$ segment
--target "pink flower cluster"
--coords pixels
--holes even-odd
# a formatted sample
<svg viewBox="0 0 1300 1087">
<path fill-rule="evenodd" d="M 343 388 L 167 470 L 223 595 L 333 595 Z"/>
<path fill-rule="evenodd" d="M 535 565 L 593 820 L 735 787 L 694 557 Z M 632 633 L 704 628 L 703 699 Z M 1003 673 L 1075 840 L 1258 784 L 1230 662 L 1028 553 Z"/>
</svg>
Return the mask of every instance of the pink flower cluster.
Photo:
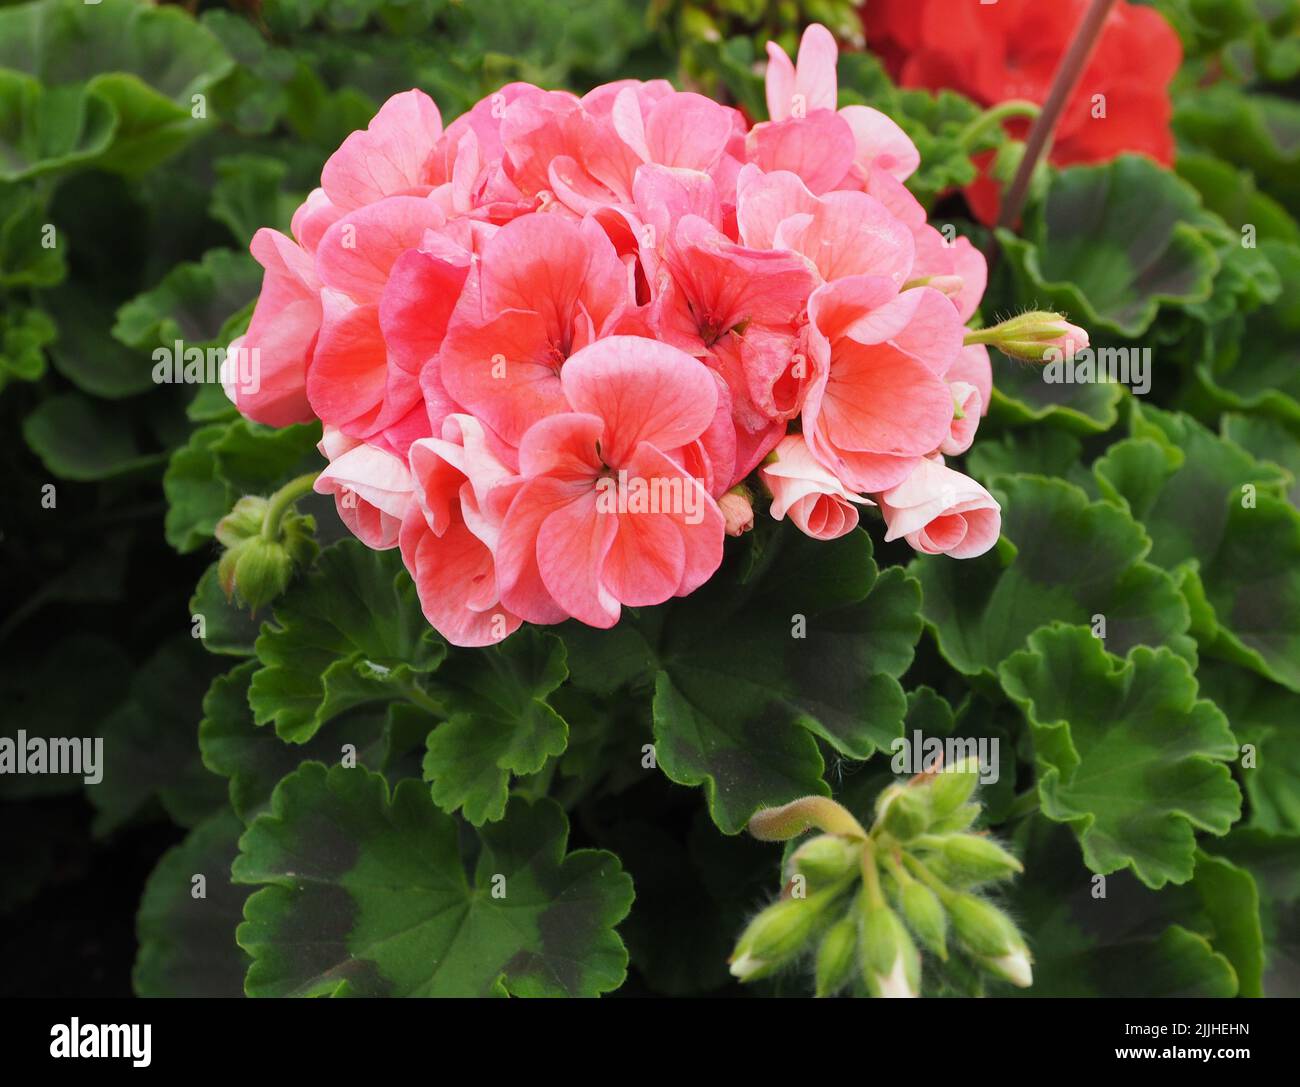
<svg viewBox="0 0 1300 1087">
<path fill-rule="evenodd" d="M 987 551 L 999 534 L 999 507 L 983 488 L 943 463 L 969 447 L 992 386 L 986 348 L 963 346 L 964 327 L 985 289 L 986 262 L 965 238 L 945 239 L 902 183 L 919 164 L 916 148 L 891 119 L 863 105 L 837 109 L 836 44 L 822 26 L 806 31 L 796 64 L 771 45 L 766 89 L 771 120 L 750 127 L 738 111 L 660 81 L 608 83 L 582 97 L 511 83 L 445 128 L 433 100 L 416 89 L 396 96 L 329 158 L 319 187 L 293 215 L 293 238 L 263 228 L 250 247 L 266 275 L 248 331 L 227 352 L 227 389 L 244 416 L 276 426 L 320 418 L 327 465 L 315 488 L 335 495 L 341 518 L 371 548 L 400 547 L 430 623 L 455 645 L 494 644 L 525 622 L 614 625 L 623 606 L 651 605 L 694 591 L 719 568 L 725 535 L 753 522 L 740 482 L 756 470 L 772 497 L 771 513 L 824 540 L 852 531 L 863 505 L 878 504 L 889 531 L 922 552 L 968 557 Z M 258 382 L 242 389 L 235 378 L 256 348 Z"/>
</svg>

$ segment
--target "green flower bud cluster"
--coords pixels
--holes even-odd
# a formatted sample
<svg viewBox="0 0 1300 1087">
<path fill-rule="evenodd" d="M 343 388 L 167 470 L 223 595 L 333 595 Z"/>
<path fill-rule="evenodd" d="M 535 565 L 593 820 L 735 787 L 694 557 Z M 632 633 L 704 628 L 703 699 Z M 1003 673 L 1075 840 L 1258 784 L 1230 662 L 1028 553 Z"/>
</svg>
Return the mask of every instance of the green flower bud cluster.
<svg viewBox="0 0 1300 1087">
<path fill-rule="evenodd" d="M 975 798 L 977 766 L 962 762 L 948 771 L 926 774 L 885 788 L 877 798 L 874 822 L 867 831 L 843 808 L 824 797 L 810 797 L 755 814 L 750 830 L 764 840 L 789 840 L 812 826 L 823 832 L 805 840 L 787 856 L 785 894 L 755 918 L 741 936 L 731 960 L 731 972 L 743 982 L 765 976 L 812 957 L 816 996 L 846 992 L 892 997 L 920 995 L 923 952 L 945 963 L 954 949 L 986 974 L 1024 988 L 1032 983 L 1031 959 L 1025 941 L 1010 917 L 980 894 L 989 885 L 1008 880 L 1023 870 L 1018 859 L 992 838 L 971 830 L 982 810 Z"/>
<path fill-rule="evenodd" d="M 302 481 L 295 481 L 269 499 L 258 496 L 243 496 L 216 526 L 215 536 L 225 549 L 218 563 L 218 580 L 228 599 L 234 598 L 254 613 L 281 595 L 287 587 L 296 569 L 311 562 L 318 550 L 314 539 L 315 521 L 311 516 L 298 514 L 292 507 L 292 499 L 305 490 Z"/>
</svg>

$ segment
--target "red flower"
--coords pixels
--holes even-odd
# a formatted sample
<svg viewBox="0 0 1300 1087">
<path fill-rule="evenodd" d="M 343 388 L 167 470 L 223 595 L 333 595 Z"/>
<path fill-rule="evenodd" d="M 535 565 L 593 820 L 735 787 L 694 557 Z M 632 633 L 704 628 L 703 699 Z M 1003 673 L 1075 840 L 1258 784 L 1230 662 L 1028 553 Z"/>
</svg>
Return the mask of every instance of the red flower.
<svg viewBox="0 0 1300 1087">
<path fill-rule="evenodd" d="M 907 88 L 954 89 L 986 107 L 1014 98 L 1043 103 L 1056 69 L 1088 5 L 1088 0 L 1005 0 L 984 4 L 968 0 L 868 0 L 862 11 L 869 48 L 878 54 L 896 81 Z M 1057 166 L 1104 161 L 1124 152 L 1143 152 L 1165 165 L 1172 163 L 1174 153 L 1168 85 L 1182 61 L 1181 45 L 1175 32 L 1156 10 L 1119 0 L 1111 11 L 1090 62 L 1060 117 L 1049 157 Z M 966 191 L 976 215 L 988 222 L 996 218 L 999 192 L 986 176 Z M 1023 120 L 1008 123 L 1008 130 L 1022 139 L 1029 125 Z"/>
</svg>

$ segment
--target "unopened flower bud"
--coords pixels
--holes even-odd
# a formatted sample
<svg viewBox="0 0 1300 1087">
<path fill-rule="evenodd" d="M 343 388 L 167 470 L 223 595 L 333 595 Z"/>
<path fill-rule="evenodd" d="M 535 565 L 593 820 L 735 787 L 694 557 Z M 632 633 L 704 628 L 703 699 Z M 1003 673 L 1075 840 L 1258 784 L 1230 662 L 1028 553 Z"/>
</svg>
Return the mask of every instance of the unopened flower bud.
<svg viewBox="0 0 1300 1087">
<path fill-rule="evenodd" d="M 772 972 L 801 950 L 813 934 L 820 912 L 814 900 L 792 898 L 778 901 L 758 914 L 743 933 L 730 960 L 730 972 L 743 982 Z"/>
<path fill-rule="evenodd" d="M 817 997 L 825 997 L 843 987 L 848 981 L 854 965 L 858 938 L 858 926 L 854 917 L 850 915 L 841 919 L 828 929 L 819 946 L 816 959 L 815 992 Z"/>
<path fill-rule="evenodd" d="M 902 914 L 908 925 L 925 946 L 941 959 L 947 959 L 946 939 L 947 915 L 938 897 L 929 887 L 914 879 L 904 884 L 899 890 L 899 904 Z"/>
<path fill-rule="evenodd" d="M 929 821 L 928 799 L 923 790 L 899 785 L 892 785 L 883 791 L 877 801 L 877 817 L 885 831 L 900 841 L 907 841 L 924 831 Z"/>
<path fill-rule="evenodd" d="M 1022 947 L 1006 955 L 996 958 L 982 958 L 978 960 L 981 966 L 989 972 L 1021 988 L 1029 988 L 1032 984 L 1032 965 L 1027 950 Z"/>
<path fill-rule="evenodd" d="M 227 547 L 218 563 L 218 581 L 228 599 L 233 597 L 255 612 L 282 594 L 292 577 L 295 567 L 309 563 L 318 550 L 313 535 L 316 523 L 312 517 L 289 512 L 279 518 L 272 537 L 265 536 L 268 499 L 245 495 L 217 525 L 216 536 Z"/>
<path fill-rule="evenodd" d="M 740 536 L 754 527 L 754 514 L 752 504 L 752 497 L 748 489 L 742 486 L 737 486 L 723 494 L 718 500 L 719 508 L 724 516 L 726 534 L 732 536 Z"/>
<path fill-rule="evenodd" d="M 813 838 L 801 845 L 791 856 L 791 863 L 794 871 L 804 876 L 814 887 L 821 888 L 845 878 L 858 867 L 862 851 L 862 844 L 837 835 L 824 834 Z"/>
<path fill-rule="evenodd" d="M 945 859 L 955 872 L 967 881 L 980 882 L 1003 879 L 1023 871 L 1023 866 L 1019 860 L 993 840 L 979 835 L 967 834 L 956 834 L 942 839 L 942 851 Z"/>
<path fill-rule="evenodd" d="M 937 835 L 959 833 L 968 830 L 974 823 L 982 811 L 978 803 L 968 803 L 961 806 L 944 818 L 933 821 L 928 829 L 933 834 Z"/>
<path fill-rule="evenodd" d="M 985 900 L 969 894 L 960 894 L 952 897 L 947 904 L 954 932 L 963 945 L 979 959 L 997 961 L 1022 954 L 1027 957 L 1027 950 L 1016 926 L 1005 913 Z"/>
<path fill-rule="evenodd" d="M 919 995 L 920 967 L 920 956 L 908 932 L 894 911 L 883 905 L 868 908 L 862 923 L 859 945 L 860 966 L 869 991 L 873 996 L 894 997 L 914 997 Z"/>
<path fill-rule="evenodd" d="M 994 347 L 1011 357 L 1036 362 L 1042 362 L 1071 357 L 1090 345 L 1086 331 L 1072 324 L 1063 316 L 1054 312 L 1032 311 L 1009 319 L 995 326 L 970 332 L 965 337 L 965 344 L 986 344 Z"/>
<path fill-rule="evenodd" d="M 293 561 L 288 551 L 282 543 L 264 540 L 260 537 L 253 537 L 225 554 L 219 565 L 219 575 L 223 583 L 228 585 L 243 603 L 255 611 L 279 596 L 287 586 L 293 571 Z"/>
<path fill-rule="evenodd" d="M 936 819 L 944 818 L 966 803 L 973 794 L 978 783 L 978 766 L 974 760 L 963 760 L 950 767 L 946 767 L 934 775 L 928 786 L 932 816 Z"/>
<path fill-rule="evenodd" d="M 268 500 L 260 496 L 247 495 L 240 498 L 229 512 L 216 523 L 214 534 L 217 540 L 226 548 L 231 548 L 252 537 L 260 534 L 268 505 Z"/>
</svg>

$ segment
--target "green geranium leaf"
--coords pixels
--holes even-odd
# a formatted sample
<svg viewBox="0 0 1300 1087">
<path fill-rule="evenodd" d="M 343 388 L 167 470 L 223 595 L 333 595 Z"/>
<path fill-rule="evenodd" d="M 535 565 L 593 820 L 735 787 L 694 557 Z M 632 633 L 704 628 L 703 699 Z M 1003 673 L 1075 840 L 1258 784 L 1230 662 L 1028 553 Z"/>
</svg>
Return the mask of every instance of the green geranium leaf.
<svg viewBox="0 0 1300 1087">
<path fill-rule="evenodd" d="M 1024 822 L 1017 844 L 1028 874 L 1012 887 L 1012 904 L 1034 953 L 1034 985 L 1016 994 L 1031 997 L 1171 997 L 1256 995 L 1260 947 L 1258 900 L 1249 874 L 1197 850 L 1190 882 L 1155 893 L 1126 872 L 1098 877 L 1080 865 L 1067 830 L 1039 817 Z"/>
<path fill-rule="evenodd" d="M 228 598 L 220 585 L 217 563 L 213 562 L 202 575 L 189 602 L 192 625 L 208 652 L 238 656 L 252 656 L 261 621 L 260 617 L 245 610 L 232 598 Z"/>
<path fill-rule="evenodd" d="M 130 173 L 143 172 L 170 154 L 200 130 L 202 113 L 195 99 L 230 69 L 232 61 L 215 37 L 179 9 L 138 4 L 132 0 L 104 0 L 92 6 L 76 0 L 37 0 L 0 9 L 0 69 L 10 69 L 0 87 L 10 87 L 0 97 L 21 98 L 24 108 L 19 119 L 0 129 L 2 177 L 32 176 L 73 165 L 94 165 Z M 12 72 L 35 78 L 38 90 L 17 91 Z"/>
<path fill-rule="evenodd" d="M 435 671 L 446 653 L 446 646 L 424 619 L 413 584 L 395 551 L 377 552 L 352 539 L 324 549 L 307 575 L 298 581 L 275 606 L 275 615 L 257 639 L 256 651 L 262 666 L 253 677 L 249 698 L 258 725 L 272 723 L 282 739 L 304 744 L 331 718 L 356 705 L 407 697 L 418 675 Z"/>
<path fill-rule="evenodd" d="M 1222 348 L 1198 367 L 1198 375 L 1213 400 L 1221 406 L 1235 410 L 1267 413 L 1292 425 L 1300 424 L 1300 246 L 1264 241 L 1259 248 L 1277 270 L 1282 292 L 1273 304 L 1232 325 L 1233 334 L 1224 337 Z"/>
<path fill-rule="evenodd" d="M 1220 159 L 1250 170 L 1268 193 L 1292 207 L 1300 200 L 1300 182 L 1297 178 L 1300 161 L 1300 105 L 1281 96 L 1242 92 L 1225 80 L 1212 86 L 1181 95 L 1176 107 L 1173 125 L 1180 141 L 1213 153 Z"/>
<path fill-rule="evenodd" d="M 1257 674 L 1223 661 L 1205 660 L 1197 673 L 1202 692 L 1224 711 L 1237 738 L 1243 746 L 1240 776 L 1250 803 L 1247 825 L 1272 832 L 1300 833 L 1300 695 L 1261 679 Z"/>
<path fill-rule="evenodd" d="M 238 418 L 225 428 L 225 434 L 210 446 L 216 462 L 215 473 L 239 494 L 269 494 L 292 478 L 323 467 L 323 458 L 315 448 L 321 436 L 318 423 L 296 424 L 282 428 L 273 428 Z"/>
<path fill-rule="evenodd" d="M 1032 476 L 998 476 L 992 489 L 1003 507 L 1003 544 L 979 558 L 957 562 L 942 556 L 919 556 L 910 566 L 922 583 L 924 613 L 948 662 L 967 675 L 990 674 L 1040 626 L 1055 621 L 1092 625 L 1104 618 L 1106 646 L 1121 654 L 1136 644 L 1164 645 L 1189 658 L 1194 654 L 1188 606 L 1171 575 L 1144 560 L 1152 542 L 1128 513 L 1104 501 L 1091 502 L 1082 490 L 1061 480 Z"/>
<path fill-rule="evenodd" d="M 567 677 L 564 645 L 556 636 L 526 627 L 493 648 L 454 652 L 428 685 L 447 718 L 428 734 L 428 751 L 423 764 L 425 778 L 432 782 L 432 800 L 447 813 L 461 808 L 466 819 L 475 826 L 504 817 L 511 776 L 537 773 L 549 758 L 563 754 L 569 737 L 566 723 L 546 699 Z"/>
<path fill-rule="evenodd" d="M 52 287 L 60 283 L 66 275 L 66 265 L 57 230 L 32 189 L 24 185 L 6 183 L 0 177 L 0 287 Z"/>
<path fill-rule="evenodd" d="M 1057 625 L 1032 634 L 1027 649 L 1010 657 L 998 670 L 1004 690 L 1023 710 L 1030 725 L 1039 773 L 1038 788 L 1043 814 L 1074 829 L 1089 868 L 1104 875 L 1129 867 L 1142 882 L 1153 888 L 1189 880 L 1193 872 L 1196 828 L 1223 835 L 1240 816 L 1241 796 L 1225 763 L 1238 757 L 1237 746 L 1224 714 L 1211 702 L 1197 698 L 1197 688 L 1189 663 L 1166 649 L 1134 648 L 1123 661 L 1109 654 L 1087 628 Z"/>
<path fill-rule="evenodd" d="M 238 839 L 244 825 L 230 813 L 222 810 L 194 828 L 182 843 L 164 853 L 145 885 L 136 924 L 139 949 L 133 973 L 135 994 L 144 997 L 242 997 L 243 981 L 250 959 L 234 940 L 248 889 L 231 884 L 230 867 L 238 852 Z"/>
<path fill-rule="evenodd" d="M 84 86 L 75 85 L 46 88 L 37 79 L 16 71 L 0 69 L 0 180 L 22 179 L 92 161 L 109 149 L 118 123 L 117 112 L 104 97 L 86 94 Z"/>
<path fill-rule="evenodd" d="M 248 701 L 249 686 L 258 663 L 250 660 L 214 680 L 203 701 L 203 719 L 199 727 L 199 742 L 205 767 L 229 781 L 230 802 L 237 816 L 247 824 L 268 807 L 273 790 L 280 780 L 308 760 L 347 766 L 361 764 L 382 772 L 398 767 L 407 769 L 402 760 L 422 746 L 429 722 L 428 713 L 401 703 L 362 707 L 334 719 L 304 745 L 289 744 L 277 737 L 272 729 L 255 725 Z"/>
<path fill-rule="evenodd" d="M 1100 433 L 1112 428 L 1119 418 L 1119 407 L 1125 396 L 1125 387 L 1117 382 L 1099 381 L 1048 381 L 1049 372 L 1041 365 L 1011 359 L 994 350 L 989 353 L 996 372 L 989 417 L 995 422 L 1016 426 L 1043 424 L 1083 435 Z"/>
<path fill-rule="evenodd" d="M 172 351 L 178 342 L 188 349 L 214 345 L 225 347 L 220 341 L 223 326 L 230 316 L 258 295 L 263 272 L 249 254 L 225 249 L 214 249 L 205 254 L 200 262 L 179 264 L 155 288 L 140 295 L 119 309 L 112 335 L 127 346 L 150 350 L 162 346 Z M 186 357 L 173 360 L 176 367 L 190 364 L 196 367 L 205 360 L 193 361 Z"/>
<path fill-rule="evenodd" d="M 825 792 L 817 736 L 843 755 L 859 760 L 888 745 L 901 731 L 907 701 L 898 679 L 910 664 L 920 629 L 918 585 L 898 567 L 878 572 L 868 536 L 860 530 L 832 543 L 813 541 L 785 525 L 763 547 L 747 580 L 741 583 L 742 563 L 666 612 L 656 639 L 654 729 L 657 763 L 672 781 L 705 787 L 711 814 L 724 833 L 738 833 L 758 807 L 783 803 L 802 795 Z"/>
<path fill-rule="evenodd" d="M 163 487 L 168 503 L 165 521 L 165 532 L 168 543 L 182 553 L 193 551 L 207 544 L 212 538 L 216 523 L 229 511 L 237 498 L 232 489 L 217 473 L 217 461 L 211 447 L 226 434 L 227 427 L 220 425 L 201 427 L 192 434 L 188 443 L 173 451 L 163 478 Z"/>
<path fill-rule="evenodd" d="M 1125 505 L 1151 532 L 1154 542 L 1151 560 L 1172 571 L 1185 566 L 1195 572 L 1205 601 L 1215 612 L 1216 624 L 1209 650 L 1247 664 L 1275 681 L 1300 691 L 1300 514 L 1279 495 L 1287 477 L 1278 467 L 1256 460 L 1243 449 L 1209 431 L 1186 415 L 1134 408 L 1132 430 L 1138 437 L 1116 444 L 1094 467 L 1107 496 Z"/>
<path fill-rule="evenodd" d="M 163 461 L 165 454 L 145 451 L 141 448 L 130 419 L 112 404 L 92 400 L 79 393 L 65 393 L 43 401 L 23 422 L 23 437 L 49 470 L 59 478 L 80 481 L 99 480 L 157 468 Z"/>
<path fill-rule="evenodd" d="M 1196 226 L 1207 217 L 1195 189 L 1145 157 L 1125 154 L 1103 165 L 1072 167 L 1054 176 L 1043 203 L 1027 210 L 1021 237 L 1000 229 L 997 236 L 1020 281 L 1021 293 L 1044 307 L 1062 310 L 1096 337 L 1106 332 L 1132 340 L 1149 329 L 1161 305 L 1201 301 L 1208 298 L 1219 263 L 1213 246 Z"/>
<path fill-rule="evenodd" d="M 57 334 L 55 327 L 49 316 L 40 310 L 14 306 L 8 314 L 0 314 L 0 390 L 11 380 L 34 381 L 40 378 L 45 370 L 45 347 L 52 342 Z"/>
<path fill-rule="evenodd" d="M 192 433 L 187 443 L 173 451 L 163 478 L 163 489 L 168 501 L 165 529 L 168 542 L 182 553 L 198 549 L 210 541 L 217 523 L 243 494 L 269 495 L 293 478 L 319 468 L 322 460 L 315 447 L 320 432 L 318 424 L 302 424 L 276 429 L 242 419 L 201 427 Z"/>
<path fill-rule="evenodd" d="M 1300 438 L 1295 431 L 1279 421 L 1265 417 L 1228 413 L 1221 418 L 1221 430 L 1224 438 L 1246 450 L 1254 457 L 1282 468 L 1288 475 L 1287 497 L 1293 506 L 1300 508 Z"/>
<path fill-rule="evenodd" d="M 218 178 L 213 188 L 211 207 L 212 216 L 227 225 L 242 245 L 247 246 L 258 229 L 269 227 L 288 234 L 292 214 L 299 202 L 293 197 L 281 190 L 289 167 L 281 160 L 264 155 L 240 154 L 217 159 L 214 165 Z"/>
<path fill-rule="evenodd" d="M 1290 244 L 1300 244 L 1300 227 L 1282 206 L 1269 196 L 1257 190 L 1253 176 L 1212 155 L 1196 153 L 1179 154 L 1176 168 L 1179 175 L 1197 188 L 1206 207 L 1239 232 L 1245 226 L 1252 227 L 1257 242 L 1272 241 Z"/>
<path fill-rule="evenodd" d="M 967 469 L 976 479 L 990 487 L 999 476 L 1030 474 L 1064 479 L 1082 488 L 1093 498 L 1099 497 L 1095 478 L 1082 462 L 1082 442 L 1070 432 L 1050 427 L 1035 427 L 1030 429 L 1009 431 L 1002 434 L 998 442 L 991 439 L 977 441 L 967 456 Z"/>
<path fill-rule="evenodd" d="M 115 307 L 100 291 L 70 280 L 57 289 L 41 294 L 41 301 L 57 325 L 58 339 L 48 350 L 55 368 L 83 391 L 96 398 L 117 400 L 146 392 L 154 387 L 153 364 L 146 352 L 127 347 L 111 335 Z"/>
<path fill-rule="evenodd" d="M 1256 829 L 1238 828 L 1225 839 L 1211 843 L 1207 847 L 1251 874 L 1258 889 L 1261 925 L 1264 941 L 1263 994 L 1272 997 L 1300 997 L 1300 843 L 1300 835 L 1276 834 Z"/>
<path fill-rule="evenodd" d="M 183 637 L 163 645 L 134 675 L 129 698 L 104 722 L 103 781 L 88 788 L 88 795 L 97 812 L 94 825 L 96 833 L 108 834 L 142 812 L 155 797 L 175 822 L 191 828 L 224 803 L 224 783 L 202 766 L 196 746 L 196 709 L 219 664 L 197 647 L 194 639 Z"/>
<path fill-rule="evenodd" d="M 480 829 L 476 861 L 463 855 L 455 819 L 437 810 L 425 785 L 403 780 L 390 795 L 385 779 L 368 771 L 308 763 L 277 786 L 270 813 L 260 816 L 244 834 L 233 872 L 237 883 L 270 884 L 249 898 L 237 941 L 254 957 L 244 986 L 250 995 L 525 996 L 592 996 L 616 988 L 624 978 L 628 955 L 614 929 L 632 904 L 632 886 L 613 854 L 588 850 L 565 853 L 569 826 L 561 809 L 551 801 L 511 801 L 504 821 Z"/>
</svg>

